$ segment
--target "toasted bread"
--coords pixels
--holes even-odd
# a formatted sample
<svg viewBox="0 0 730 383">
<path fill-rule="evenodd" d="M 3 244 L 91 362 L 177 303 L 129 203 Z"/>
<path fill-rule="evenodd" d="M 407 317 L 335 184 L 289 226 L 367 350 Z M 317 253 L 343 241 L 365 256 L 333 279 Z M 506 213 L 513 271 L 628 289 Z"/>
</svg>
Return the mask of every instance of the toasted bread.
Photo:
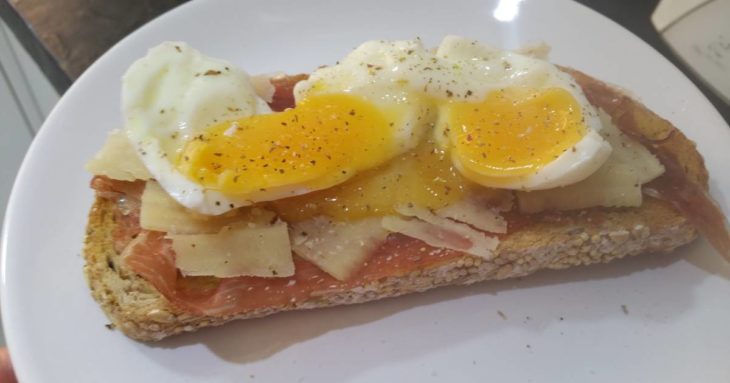
<svg viewBox="0 0 730 383">
<path fill-rule="evenodd" d="M 259 317 L 282 311 L 358 303 L 423 291 L 440 286 L 469 284 L 482 281 L 523 276 L 541 269 L 559 269 L 573 266 L 607 262 L 627 256 L 650 252 L 668 252 L 697 238 L 695 229 L 667 203 L 648 198 L 641 207 L 606 212 L 601 222 L 590 220 L 588 215 L 574 213 L 543 217 L 529 226 L 512 233 L 502 240 L 494 258 L 489 261 L 466 255 L 448 264 L 400 278 L 389 278 L 356 290 L 319 295 L 308 300 L 285 306 L 271 307 L 224 317 L 214 317 L 187 313 L 173 306 L 147 281 L 125 268 L 113 246 L 112 233 L 115 224 L 113 211 L 114 202 L 101 198 L 97 198 L 89 216 L 85 252 L 86 263 L 85 272 L 94 297 L 101 305 L 114 326 L 133 338 L 145 341 L 159 340 L 168 336 L 209 326 L 220 325 L 232 320 Z"/>
<path fill-rule="evenodd" d="M 642 205 L 636 208 L 594 209 L 586 211 L 562 212 L 535 215 L 502 238 L 493 258 L 487 259 L 464 255 L 448 263 L 421 270 L 402 277 L 384 278 L 352 290 L 325 292 L 302 301 L 224 316 L 212 316 L 187 312 L 173 305 L 148 282 L 125 267 L 114 247 L 113 232 L 115 225 L 113 201 L 97 196 L 89 215 L 84 254 L 86 262 L 85 273 L 94 298 L 99 302 L 114 326 L 130 337 L 144 341 L 154 341 L 179 333 L 222 324 L 232 320 L 265 316 L 281 311 L 314 308 L 345 304 L 359 303 L 416 292 L 447 285 L 463 285 L 477 282 L 523 276 L 542 269 L 555 269 L 606 262 L 632 255 L 653 252 L 669 252 L 696 239 L 697 233 L 695 227 L 669 203 L 658 199 L 646 197 Z M 692 142 L 667 122 L 652 113 L 653 118 L 642 119 L 635 127 L 648 135 L 660 128 L 671 127 L 678 157 L 685 163 L 689 179 L 697 180 L 703 190 L 707 188 L 707 176 L 701 156 L 697 153 Z M 627 97 L 614 88 L 603 86 L 601 91 L 632 105 L 643 108 L 640 103 Z M 578 72 L 573 74 L 580 77 L 582 86 L 604 84 Z"/>
</svg>

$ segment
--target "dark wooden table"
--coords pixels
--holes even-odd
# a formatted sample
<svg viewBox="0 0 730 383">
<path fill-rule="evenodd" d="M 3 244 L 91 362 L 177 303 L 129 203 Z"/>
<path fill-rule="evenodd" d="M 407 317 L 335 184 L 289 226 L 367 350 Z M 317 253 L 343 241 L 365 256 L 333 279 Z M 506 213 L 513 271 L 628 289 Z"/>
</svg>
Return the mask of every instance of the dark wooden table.
<svg viewBox="0 0 730 383">
<path fill-rule="evenodd" d="M 56 89 L 62 94 L 83 71 L 111 46 L 135 29 L 157 16 L 189 0 L 133 0 L 129 1 L 111 0 L 0 0 L 0 15 L 39 65 Z M 695 83 L 722 114 L 726 121 L 730 122 L 730 107 L 701 83 L 697 77 L 674 55 L 650 22 L 650 16 L 659 0 L 576 0 L 619 23 L 651 45 L 671 61 Z"/>
<path fill-rule="evenodd" d="M 155 17 L 187 1 L 185 0 L 0 0 L 0 15 L 26 49 L 38 64 L 58 92 L 62 94 L 80 74 L 108 49 L 125 36 Z"/>
</svg>

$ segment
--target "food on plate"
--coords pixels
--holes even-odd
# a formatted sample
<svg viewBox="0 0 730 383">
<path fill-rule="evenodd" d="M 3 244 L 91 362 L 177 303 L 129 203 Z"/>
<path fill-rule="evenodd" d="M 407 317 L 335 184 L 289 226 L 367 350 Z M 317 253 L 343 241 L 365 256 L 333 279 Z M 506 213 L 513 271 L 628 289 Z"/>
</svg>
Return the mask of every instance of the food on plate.
<svg viewBox="0 0 730 383">
<path fill-rule="evenodd" d="M 182 42 L 163 42 L 131 66 L 122 80 L 124 128 L 111 132 L 99 153 L 87 164 L 96 198 L 88 219 L 85 272 L 93 294 L 115 326 L 134 339 L 152 340 L 237 319 L 263 316 L 282 311 L 364 302 L 444 286 L 527 275 L 535 271 L 597 263 L 648 252 L 668 252 L 704 234 L 722 256 L 730 257 L 730 240 L 726 218 L 708 193 L 708 174 L 694 144 L 668 122 L 617 89 L 573 69 L 557 66 L 536 54 L 502 51 L 462 37 L 449 36 L 435 49 L 426 49 L 420 40 L 366 42 L 333 65 L 318 68 L 308 75 L 251 76 L 227 61 L 210 58 Z"/>
</svg>

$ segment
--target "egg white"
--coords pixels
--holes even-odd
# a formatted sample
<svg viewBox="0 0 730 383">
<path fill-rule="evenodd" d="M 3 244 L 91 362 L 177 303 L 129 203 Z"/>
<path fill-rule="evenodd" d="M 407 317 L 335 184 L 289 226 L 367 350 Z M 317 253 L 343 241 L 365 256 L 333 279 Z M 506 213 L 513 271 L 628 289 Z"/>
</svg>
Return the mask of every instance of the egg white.
<svg viewBox="0 0 730 383">
<path fill-rule="evenodd" d="M 435 51 L 425 49 L 420 40 L 390 41 L 370 41 L 361 45 L 335 65 L 318 69 L 294 88 L 296 103 L 313 94 L 348 93 L 365 98 L 389 117 L 397 149 L 390 154 L 390 158 L 414 148 L 429 133 L 446 150 L 449 146 L 448 135 L 443 134 L 445 111 L 451 101 L 479 102 L 493 90 L 514 87 L 537 89 L 557 87 L 567 90 L 580 106 L 586 127 L 586 134 L 575 146 L 531 175 L 515 177 L 476 177 L 471 180 L 487 186 L 513 189 L 534 190 L 552 188 L 578 182 L 596 171 L 610 155 L 611 147 L 600 135 L 601 123 L 595 110 L 572 78 L 547 61 L 511 52 L 495 49 L 472 40 L 448 35 Z M 255 91 L 265 88 L 271 94 L 271 87 L 261 87 L 262 81 L 254 81 L 244 72 L 228 62 L 208 57 L 182 42 L 168 42 L 151 49 L 147 55 L 133 64 L 123 78 L 123 108 L 127 136 L 151 174 L 170 195 L 182 205 L 203 214 L 215 215 L 259 201 L 270 200 L 313 191 L 298 185 L 289 185 L 283 188 L 241 197 L 206 188 L 187 177 L 176 169 L 175 162 L 187 142 L 215 123 L 271 112 L 267 104 Z M 456 155 L 452 157 L 456 168 L 469 177 Z"/>
<path fill-rule="evenodd" d="M 393 157 L 415 147 L 420 141 L 437 116 L 434 106 L 427 102 L 411 84 L 412 73 L 407 73 L 408 69 L 414 62 L 425 60 L 430 54 L 418 40 L 408 41 L 387 41 L 377 40 L 363 43 L 333 66 L 320 68 L 311 73 L 308 79 L 300 82 L 295 86 L 294 95 L 297 103 L 311 95 L 333 93 L 347 93 L 362 97 L 393 117 L 393 133 L 399 149 Z"/>
<path fill-rule="evenodd" d="M 456 36 L 447 36 L 435 51 L 426 50 L 420 40 L 387 41 L 379 40 L 363 43 L 335 65 L 315 70 L 308 80 L 299 83 L 295 88 L 295 99 L 300 100 L 314 92 L 343 92 L 359 94 L 380 105 L 401 105 L 404 120 L 396 129 L 404 150 L 414 147 L 433 121 L 434 114 L 439 117 L 432 137 L 443 147 L 449 148 L 448 135 L 443 134 L 445 110 L 451 101 L 480 102 L 492 91 L 505 88 L 522 88 L 543 89 L 557 87 L 567 90 L 580 106 L 587 133 L 574 147 L 529 176 L 493 178 L 477 177 L 471 180 L 490 187 L 531 190 L 552 188 L 578 182 L 596 171 L 610 155 L 611 147 L 599 134 L 602 126 L 595 109 L 588 101 L 572 77 L 545 60 L 489 47 L 476 41 Z M 457 157 L 453 155 L 454 165 L 469 177 Z M 430 109 L 440 109 L 436 114 Z"/>
<path fill-rule="evenodd" d="M 443 93 L 449 92 L 446 97 L 460 101 L 478 101 L 490 92 L 498 89 L 519 87 L 535 89 L 561 88 L 569 92 L 579 105 L 587 133 L 572 148 L 530 175 L 514 177 L 470 177 L 456 155 L 452 156 L 453 163 L 465 176 L 485 186 L 507 189 L 538 190 L 559 187 L 578 182 L 593 174 L 608 158 L 612 150 L 610 145 L 600 134 L 602 124 L 597 112 L 588 101 L 580 88 L 572 77 L 547 61 L 511 52 L 494 49 L 476 41 L 456 36 L 447 36 L 442 42 L 435 54 L 445 68 L 450 68 L 444 76 L 451 79 L 444 88 L 434 89 L 434 96 L 444 98 Z M 443 104 L 434 137 L 445 147 L 449 146 L 447 135 L 443 134 L 447 122 L 445 118 L 448 104 Z"/>
<path fill-rule="evenodd" d="M 188 140 L 204 131 L 207 127 L 220 121 L 236 119 L 270 112 L 268 104 L 257 96 L 248 75 L 228 62 L 208 57 L 183 42 L 166 42 L 149 50 L 148 54 L 134 63 L 123 76 L 122 104 L 126 134 L 142 161 L 156 180 L 180 204 L 203 214 L 218 215 L 234 208 L 251 204 L 248 199 L 226 195 L 218 191 L 207 189 L 189 179 L 175 168 L 174 162 Z"/>
</svg>

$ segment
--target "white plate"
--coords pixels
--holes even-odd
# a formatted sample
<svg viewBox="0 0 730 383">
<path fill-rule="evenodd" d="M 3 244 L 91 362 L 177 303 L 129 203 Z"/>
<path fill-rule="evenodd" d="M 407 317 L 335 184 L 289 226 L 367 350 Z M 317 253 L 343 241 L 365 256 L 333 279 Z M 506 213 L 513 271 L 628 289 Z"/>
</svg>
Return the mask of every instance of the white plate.
<svg viewBox="0 0 730 383">
<path fill-rule="evenodd" d="M 427 381 L 464 381 L 647 382 L 730 382 L 730 268 L 702 241 L 667 256 L 645 256 L 605 265 L 541 273 L 528 278 L 461 288 L 451 288 L 358 306 L 284 314 L 232 324 L 152 344 L 137 343 L 103 326 L 108 322 L 90 295 L 82 274 L 81 249 L 87 212 L 93 197 L 82 165 L 101 145 L 107 130 L 120 126 L 120 77 L 127 66 L 152 46 L 166 39 L 184 40 L 212 55 L 230 59 L 252 73 L 280 70 L 295 73 L 333 62 L 364 40 L 421 37 L 431 45 L 448 33 L 462 34 L 508 48 L 543 39 L 554 46 L 553 59 L 634 91 L 648 106 L 684 129 L 706 156 L 714 193 L 728 212 L 730 181 L 730 130 L 700 92 L 665 59 L 619 26 L 582 6 L 566 1 L 525 1 L 510 23 L 494 18 L 497 1 L 379 0 L 285 2 L 228 0 L 191 2 L 148 24 L 113 48 L 86 72 L 63 97 L 34 142 L 18 176 L 7 213 L 3 247 L 2 305 L 8 344 L 22 382 L 93 382 L 246 381 L 260 382 Z M 510 16 L 509 7 L 498 18 Z"/>
</svg>

